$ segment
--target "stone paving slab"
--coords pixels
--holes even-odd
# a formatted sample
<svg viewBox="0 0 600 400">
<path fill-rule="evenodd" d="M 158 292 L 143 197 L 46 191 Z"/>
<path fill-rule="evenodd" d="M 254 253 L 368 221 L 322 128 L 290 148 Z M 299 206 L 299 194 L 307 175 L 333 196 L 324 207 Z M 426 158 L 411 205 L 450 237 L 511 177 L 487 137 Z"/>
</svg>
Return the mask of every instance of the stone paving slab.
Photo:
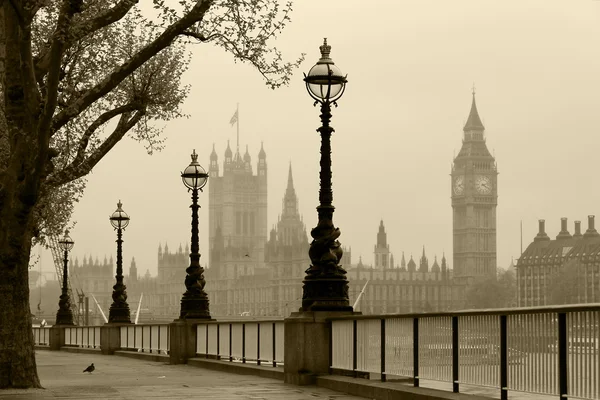
<svg viewBox="0 0 600 400">
<path fill-rule="evenodd" d="M 209 370 L 186 365 L 171 365 L 167 363 L 137 360 L 124 357 L 49 351 L 36 351 L 38 371 L 44 389 L 24 390 L 0 390 L 0 400 L 44 400 L 48 399 L 115 400 L 126 400 L 145 399 L 156 400 L 203 399 L 292 400 L 359 400 L 364 398 L 349 395 L 314 386 L 297 387 L 277 380 L 247 375 L 241 375 Z M 97 370 L 90 374 L 81 372 L 93 361 Z"/>
</svg>

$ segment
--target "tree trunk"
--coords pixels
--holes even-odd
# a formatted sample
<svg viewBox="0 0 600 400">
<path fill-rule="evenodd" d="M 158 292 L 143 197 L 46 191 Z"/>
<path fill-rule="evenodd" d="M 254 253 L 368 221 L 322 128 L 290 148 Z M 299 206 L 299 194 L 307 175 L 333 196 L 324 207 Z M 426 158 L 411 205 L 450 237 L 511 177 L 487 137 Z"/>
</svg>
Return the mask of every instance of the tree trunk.
<svg viewBox="0 0 600 400">
<path fill-rule="evenodd" d="M 0 0 L 0 50 L 4 50 L 2 63 L 4 102 L 5 128 L 0 145 L 10 146 L 8 152 L 1 152 L 0 167 L 0 388 L 37 388 L 41 387 L 36 368 L 31 316 L 29 302 L 28 268 L 32 236 L 32 211 L 39 198 L 40 184 L 40 167 L 36 168 L 40 148 L 34 128 L 35 119 L 29 114 L 31 102 L 25 92 L 19 45 L 23 37 L 12 7 L 7 7 L 7 2 Z M 7 161 L 7 154 L 11 154 Z"/>
<path fill-rule="evenodd" d="M 11 218 L 6 211 L 6 203 L 4 203 L 4 209 L 0 210 L 3 231 L 10 234 L 2 237 L 0 244 L 0 303 L 3 307 L 0 307 L 0 388 L 20 388 L 41 387 L 37 372 L 35 358 L 31 316 L 29 303 L 28 264 L 31 247 L 31 237 L 15 218 Z"/>
</svg>

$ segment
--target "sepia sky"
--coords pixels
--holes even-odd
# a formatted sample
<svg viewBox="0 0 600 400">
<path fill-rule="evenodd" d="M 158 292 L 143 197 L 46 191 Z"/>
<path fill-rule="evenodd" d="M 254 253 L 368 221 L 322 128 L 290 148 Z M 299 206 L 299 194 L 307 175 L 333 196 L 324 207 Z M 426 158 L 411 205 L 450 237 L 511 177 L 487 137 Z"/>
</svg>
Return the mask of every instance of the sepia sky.
<svg viewBox="0 0 600 400">
<path fill-rule="evenodd" d="M 352 248 L 353 263 L 361 256 L 366 264 L 371 264 L 379 221 L 384 220 L 391 252 L 398 263 L 402 254 L 420 256 L 423 244 L 431 262 L 444 251 L 452 267 L 452 221 L 450 173 L 453 156 L 461 148 L 462 130 L 471 105 L 471 89 L 475 83 L 478 110 L 486 129 L 487 144 L 498 164 L 497 253 L 498 266 L 505 268 L 520 254 L 520 220 L 523 224 L 523 241 L 525 247 L 537 233 L 537 219 L 545 218 L 548 235 L 554 239 L 560 229 L 560 217 L 568 217 L 571 234 L 574 220 L 581 220 L 585 231 L 588 213 L 600 216 L 600 191 L 597 162 L 600 146 L 600 1 L 586 0 L 380 0 L 374 3 L 352 0 L 296 0 L 291 22 L 275 44 L 290 60 L 305 52 L 307 58 L 288 86 L 274 91 L 267 87 L 258 72 L 210 44 L 194 45 L 192 65 L 183 80 L 192 87 L 184 108 L 191 118 L 165 123 L 166 149 L 149 157 L 134 140 L 124 139 L 91 173 L 83 200 L 76 206 L 73 257 L 93 256 L 101 259 L 116 254 L 115 234 L 108 220 L 119 198 L 132 221 L 124 234 L 125 272 L 134 256 L 140 273 L 156 274 L 158 245 L 167 242 L 171 251 L 190 242 L 190 195 L 180 180 L 180 173 L 189 163 L 193 148 L 199 155 L 199 161 L 207 170 L 213 142 L 221 164 L 228 139 L 235 153 L 236 129 L 228 124 L 239 102 L 241 152 L 248 146 L 255 172 L 259 148 L 263 141 L 268 163 L 268 229 L 278 220 L 290 161 L 302 215 L 309 231 L 317 222 L 319 155 L 319 112 L 306 92 L 302 77 L 319 58 L 319 46 L 327 36 L 334 62 L 348 77 L 347 89 L 333 113 L 332 159 L 335 223 L 341 230 L 340 243 Z M 203 266 L 208 260 L 208 193 L 200 194 L 200 247 Z M 43 269 L 54 270 L 49 256 L 43 257 Z"/>
</svg>

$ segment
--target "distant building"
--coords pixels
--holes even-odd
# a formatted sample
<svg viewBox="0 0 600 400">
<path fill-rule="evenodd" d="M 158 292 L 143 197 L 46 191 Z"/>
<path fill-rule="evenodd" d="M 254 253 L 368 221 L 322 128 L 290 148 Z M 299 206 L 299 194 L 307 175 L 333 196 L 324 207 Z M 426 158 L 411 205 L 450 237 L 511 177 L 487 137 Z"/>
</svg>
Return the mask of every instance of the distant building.
<svg viewBox="0 0 600 400">
<path fill-rule="evenodd" d="M 266 154 L 262 146 L 258 155 L 257 172 L 253 173 L 251 158 L 247 148 L 243 158 L 240 154 L 238 145 L 234 156 L 228 142 L 224 159 L 222 176 L 220 172 L 217 155 L 214 146 L 210 158 L 208 189 L 209 195 L 209 269 L 206 274 L 208 278 L 206 289 L 209 296 L 211 313 L 218 315 L 231 315 L 235 307 L 230 290 L 235 281 L 241 277 L 260 273 L 265 266 L 265 245 L 267 238 L 267 173 Z"/>
<path fill-rule="evenodd" d="M 568 230 L 566 217 L 561 219 L 561 229 L 555 239 L 551 240 L 546 233 L 544 220 L 539 220 L 539 232 L 520 257 L 516 265 L 517 275 L 517 302 L 520 307 L 542 306 L 555 304 L 584 303 L 595 303 L 600 302 L 600 235 L 595 228 L 594 215 L 589 215 L 587 232 L 581 234 L 581 221 L 575 221 L 573 236 Z"/>
<path fill-rule="evenodd" d="M 498 195 L 497 178 L 498 174 L 495 159 L 490 153 L 486 145 L 483 125 L 479 116 L 475 100 L 475 93 L 473 93 L 472 105 L 468 119 L 463 129 L 464 133 L 461 149 L 454 160 L 451 172 L 451 194 L 453 214 L 453 256 L 454 278 L 465 284 L 469 284 L 476 280 L 496 276 L 497 259 L 496 254 L 496 211 Z"/>
<path fill-rule="evenodd" d="M 350 300 L 353 305 L 364 287 L 365 291 L 354 310 L 369 314 L 402 313 L 442 311 L 457 308 L 457 287 L 453 281 L 452 272 L 448 267 L 445 255 L 442 255 L 440 266 L 436 256 L 430 269 L 424 246 L 419 261 L 419 268 L 411 255 L 407 264 L 403 253 L 399 266 L 394 262 L 394 258 L 389 249 L 384 223 L 380 221 L 377 237 L 377 243 L 374 248 L 374 266 L 365 266 L 360 258 L 358 264 L 349 268 L 347 276 L 350 288 Z"/>
</svg>

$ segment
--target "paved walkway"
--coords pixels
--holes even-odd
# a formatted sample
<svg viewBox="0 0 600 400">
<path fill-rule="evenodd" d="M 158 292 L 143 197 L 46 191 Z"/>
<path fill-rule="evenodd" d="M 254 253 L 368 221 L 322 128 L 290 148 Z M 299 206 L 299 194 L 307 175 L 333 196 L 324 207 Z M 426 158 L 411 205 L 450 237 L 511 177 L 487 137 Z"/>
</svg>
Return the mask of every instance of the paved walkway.
<svg viewBox="0 0 600 400">
<path fill-rule="evenodd" d="M 36 351 L 38 371 L 44 389 L 0 391 L 0 398 L 4 400 L 75 399 L 89 400 L 120 399 L 126 400 L 143 399 L 157 400 L 164 399 L 204 399 L 301 400 L 305 399 L 318 400 L 365 400 L 361 398 L 313 386 L 301 387 L 285 384 L 281 381 L 248 375 L 241 375 L 219 372 L 186 365 L 171 365 L 164 363 L 140 360 L 117 356 L 109 356 L 45 351 Z M 93 361 L 97 369 L 91 374 L 81 372 Z"/>
</svg>

